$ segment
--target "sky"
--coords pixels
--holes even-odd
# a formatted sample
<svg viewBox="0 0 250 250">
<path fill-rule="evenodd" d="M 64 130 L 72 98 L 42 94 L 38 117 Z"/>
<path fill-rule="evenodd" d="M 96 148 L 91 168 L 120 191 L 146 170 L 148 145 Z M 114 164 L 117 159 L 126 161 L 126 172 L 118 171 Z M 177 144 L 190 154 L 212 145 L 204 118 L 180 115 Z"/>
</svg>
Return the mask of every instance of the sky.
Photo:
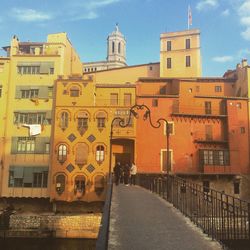
<svg viewBox="0 0 250 250">
<path fill-rule="evenodd" d="M 105 60 L 107 51 L 106 42 L 107 37 L 115 28 L 117 22 L 120 30 L 125 36 L 127 41 L 127 65 L 141 64 L 159 61 L 160 34 L 169 31 L 178 31 L 187 29 L 188 8 L 190 4 L 192 15 L 192 24 L 191 29 L 200 29 L 201 33 L 202 76 L 221 76 L 229 69 L 233 69 L 244 58 L 250 59 L 250 0 L 124 0 L 44 0 L 40 1 L 28 0 L 0 0 L 0 47 L 8 45 L 13 35 L 17 35 L 20 41 L 45 42 L 48 33 L 67 32 L 68 36 L 83 62 Z M 0 56 L 4 51 L 0 50 Z"/>
</svg>

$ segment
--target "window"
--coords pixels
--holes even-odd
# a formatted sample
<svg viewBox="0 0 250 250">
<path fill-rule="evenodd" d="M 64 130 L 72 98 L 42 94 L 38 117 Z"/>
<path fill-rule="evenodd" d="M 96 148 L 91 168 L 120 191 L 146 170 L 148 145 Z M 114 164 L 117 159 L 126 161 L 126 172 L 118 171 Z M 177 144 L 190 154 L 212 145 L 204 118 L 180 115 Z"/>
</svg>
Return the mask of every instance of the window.
<svg viewBox="0 0 250 250">
<path fill-rule="evenodd" d="M 75 193 L 79 193 L 79 191 L 82 195 L 85 191 L 85 187 L 86 181 L 84 176 L 76 176 L 75 181 L 74 189 Z"/>
<path fill-rule="evenodd" d="M 18 74 L 40 74 L 40 66 L 18 66 L 17 69 Z"/>
<path fill-rule="evenodd" d="M 238 102 L 236 105 L 237 108 L 241 109 L 242 107 L 241 103 Z"/>
<path fill-rule="evenodd" d="M 70 96 L 73 97 L 78 97 L 79 95 L 79 89 L 76 87 L 72 87 L 70 90 Z"/>
<path fill-rule="evenodd" d="M 212 114 L 211 106 L 211 102 L 206 101 L 205 104 L 205 114 Z"/>
<path fill-rule="evenodd" d="M 209 141 L 213 140 L 212 129 L 213 128 L 212 125 L 205 125 L 205 138 L 208 142 Z"/>
<path fill-rule="evenodd" d="M 115 51 L 115 44 L 116 43 L 112 42 L 112 53 L 116 52 Z"/>
<path fill-rule="evenodd" d="M 39 90 L 37 89 L 31 89 L 29 90 L 21 90 L 21 98 L 25 99 L 36 98 L 37 98 L 39 94 Z"/>
<path fill-rule="evenodd" d="M 62 112 L 61 115 L 60 122 L 60 126 L 62 129 L 66 129 L 68 126 L 68 124 L 69 116 L 67 112 Z"/>
<path fill-rule="evenodd" d="M 50 74 L 54 74 L 54 68 L 50 68 L 49 73 Z"/>
<path fill-rule="evenodd" d="M 186 56 L 186 67 L 190 67 L 191 65 L 191 57 L 190 56 Z"/>
<path fill-rule="evenodd" d="M 168 155 L 168 160 L 167 157 L 167 153 L 166 149 L 163 150 L 162 148 L 161 153 L 161 167 L 162 171 L 166 171 L 171 170 L 172 162 L 172 150 L 169 150 Z M 168 168 L 167 165 L 167 160 L 168 162 Z"/>
<path fill-rule="evenodd" d="M 96 161 L 99 162 L 103 162 L 104 160 L 104 146 L 100 145 L 99 144 L 96 148 Z"/>
<path fill-rule="evenodd" d="M 153 69 L 152 65 L 151 67 L 150 65 L 149 70 L 152 71 Z"/>
<path fill-rule="evenodd" d="M 100 175 L 97 175 L 95 178 L 94 182 L 95 192 L 98 196 L 101 195 L 104 190 L 105 186 L 105 180 L 104 176 Z"/>
<path fill-rule="evenodd" d="M 62 144 L 60 146 L 59 144 L 58 151 L 58 161 L 63 163 L 64 162 L 66 161 L 67 157 L 67 149 L 66 145 Z"/>
<path fill-rule="evenodd" d="M 119 41 L 118 46 L 118 52 L 120 55 L 121 51 L 121 43 Z"/>
<path fill-rule="evenodd" d="M 48 179 L 48 168 L 46 167 L 24 167 L 18 166 L 20 167 L 14 167 L 10 166 L 9 177 L 9 187 L 34 187 L 34 188 L 38 187 L 42 187 L 46 188 L 47 187 Z"/>
<path fill-rule="evenodd" d="M 203 192 L 205 193 L 209 193 L 210 186 L 210 182 L 208 181 L 203 181 Z"/>
<path fill-rule="evenodd" d="M 190 49 L 190 45 L 191 43 L 190 39 L 186 39 L 186 49 Z"/>
<path fill-rule="evenodd" d="M 118 105 L 118 94 L 116 93 L 111 93 L 110 96 L 110 105 L 114 106 Z"/>
<path fill-rule="evenodd" d="M 56 176 L 56 192 L 60 195 L 64 192 L 65 188 L 65 176 L 62 174 L 60 174 Z"/>
<path fill-rule="evenodd" d="M 152 99 L 152 107 L 158 107 L 158 99 Z"/>
<path fill-rule="evenodd" d="M 170 69 L 172 67 L 171 62 L 171 58 L 167 58 L 167 68 Z"/>
<path fill-rule="evenodd" d="M 234 194 L 240 194 L 240 181 L 238 180 L 239 181 L 235 181 L 233 185 L 234 185 Z"/>
<path fill-rule="evenodd" d="M 45 143 L 45 153 L 49 154 L 50 152 L 50 143 Z"/>
<path fill-rule="evenodd" d="M 42 124 L 46 121 L 44 120 L 48 121 L 49 124 L 51 122 L 47 119 L 46 118 L 46 113 L 15 113 L 14 123 L 31 124 Z"/>
<path fill-rule="evenodd" d="M 97 120 L 97 127 L 100 128 L 105 128 L 105 118 L 103 117 L 98 117 Z"/>
<path fill-rule="evenodd" d="M 87 163 L 89 151 L 88 145 L 84 143 L 78 143 L 76 147 L 76 152 L 75 163 L 79 165 L 83 165 Z"/>
<path fill-rule="evenodd" d="M 132 97 L 131 99 L 132 95 L 129 93 L 125 93 L 124 96 L 124 106 L 131 106 L 131 101 Z"/>
<path fill-rule="evenodd" d="M 171 51 L 171 41 L 167 41 L 167 51 Z"/>
<path fill-rule="evenodd" d="M 222 87 L 220 86 L 215 86 L 215 92 L 222 92 Z"/>
<path fill-rule="evenodd" d="M 84 117 L 78 117 L 78 129 L 83 128 L 88 128 L 88 118 Z"/>
<path fill-rule="evenodd" d="M 35 150 L 35 138 L 33 137 L 18 137 L 17 144 L 17 152 L 28 153 L 33 153 Z"/>
<path fill-rule="evenodd" d="M 173 135 L 174 133 L 174 122 L 168 122 L 168 126 L 165 122 L 164 131 L 164 135 L 167 135 L 167 127 L 168 129 L 169 135 Z"/>
<path fill-rule="evenodd" d="M 229 151 L 225 150 L 200 150 L 200 163 L 203 165 L 218 165 L 222 166 L 229 165 L 229 160 L 230 162 L 229 155 Z"/>
<path fill-rule="evenodd" d="M 48 96 L 49 98 L 53 98 L 53 87 L 48 87 Z"/>
<path fill-rule="evenodd" d="M 245 133 L 245 127 L 240 127 L 240 133 L 243 134 Z"/>
<path fill-rule="evenodd" d="M 0 84 L 0 97 L 2 97 L 2 86 Z"/>
</svg>

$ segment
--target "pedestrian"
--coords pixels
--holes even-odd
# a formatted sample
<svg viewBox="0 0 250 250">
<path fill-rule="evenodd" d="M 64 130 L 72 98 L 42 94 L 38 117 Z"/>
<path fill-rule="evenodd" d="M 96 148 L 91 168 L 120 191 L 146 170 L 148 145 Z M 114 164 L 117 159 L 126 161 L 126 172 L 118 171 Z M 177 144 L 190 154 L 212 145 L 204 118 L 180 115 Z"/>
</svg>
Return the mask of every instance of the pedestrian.
<svg viewBox="0 0 250 250">
<path fill-rule="evenodd" d="M 118 162 L 115 164 L 115 168 L 114 166 L 113 170 L 115 178 L 115 184 L 118 185 L 119 185 L 119 183 L 121 172 L 121 167 L 120 162 Z"/>
<path fill-rule="evenodd" d="M 120 174 L 120 183 L 124 183 L 124 169 L 125 167 L 122 163 L 120 166 L 120 171 L 121 169 Z"/>
<path fill-rule="evenodd" d="M 130 171 L 130 169 L 129 164 L 125 164 L 124 171 L 124 183 L 127 187 L 129 185 Z"/>
<path fill-rule="evenodd" d="M 135 185 L 136 180 L 137 168 L 137 167 L 134 162 L 133 162 L 130 169 L 130 183 L 131 185 Z"/>
</svg>

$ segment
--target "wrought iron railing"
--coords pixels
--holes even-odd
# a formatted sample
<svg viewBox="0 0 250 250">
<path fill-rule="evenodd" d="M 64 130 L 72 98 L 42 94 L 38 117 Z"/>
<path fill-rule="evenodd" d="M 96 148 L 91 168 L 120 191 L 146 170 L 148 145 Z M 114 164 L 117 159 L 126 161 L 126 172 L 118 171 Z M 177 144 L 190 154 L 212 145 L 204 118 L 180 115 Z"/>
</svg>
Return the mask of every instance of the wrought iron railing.
<svg viewBox="0 0 250 250">
<path fill-rule="evenodd" d="M 190 182 L 175 176 L 150 174 L 138 174 L 138 184 L 143 187 L 159 195 L 164 199 L 171 203 L 186 216 L 190 218 L 193 223 L 202 229 L 204 233 L 205 233 L 213 239 L 223 242 L 234 240 L 250 240 L 250 203 L 236 198 L 221 192 L 201 186 L 201 185 Z"/>
</svg>

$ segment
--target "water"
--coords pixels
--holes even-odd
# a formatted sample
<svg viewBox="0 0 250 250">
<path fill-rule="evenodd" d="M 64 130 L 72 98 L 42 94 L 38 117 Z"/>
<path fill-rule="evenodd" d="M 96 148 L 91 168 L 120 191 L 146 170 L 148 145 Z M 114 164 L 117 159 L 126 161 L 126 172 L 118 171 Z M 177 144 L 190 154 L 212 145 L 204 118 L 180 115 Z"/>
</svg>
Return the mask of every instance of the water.
<svg viewBox="0 0 250 250">
<path fill-rule="evenodd" d="M 52 238 L 54 239 L 28 238 L 9 238 L 7 239 L 0 239 L 0 250 L 94 250 L 95 248 L 96 240 L 88 239 L 58 239 Z"/>
</svg>

